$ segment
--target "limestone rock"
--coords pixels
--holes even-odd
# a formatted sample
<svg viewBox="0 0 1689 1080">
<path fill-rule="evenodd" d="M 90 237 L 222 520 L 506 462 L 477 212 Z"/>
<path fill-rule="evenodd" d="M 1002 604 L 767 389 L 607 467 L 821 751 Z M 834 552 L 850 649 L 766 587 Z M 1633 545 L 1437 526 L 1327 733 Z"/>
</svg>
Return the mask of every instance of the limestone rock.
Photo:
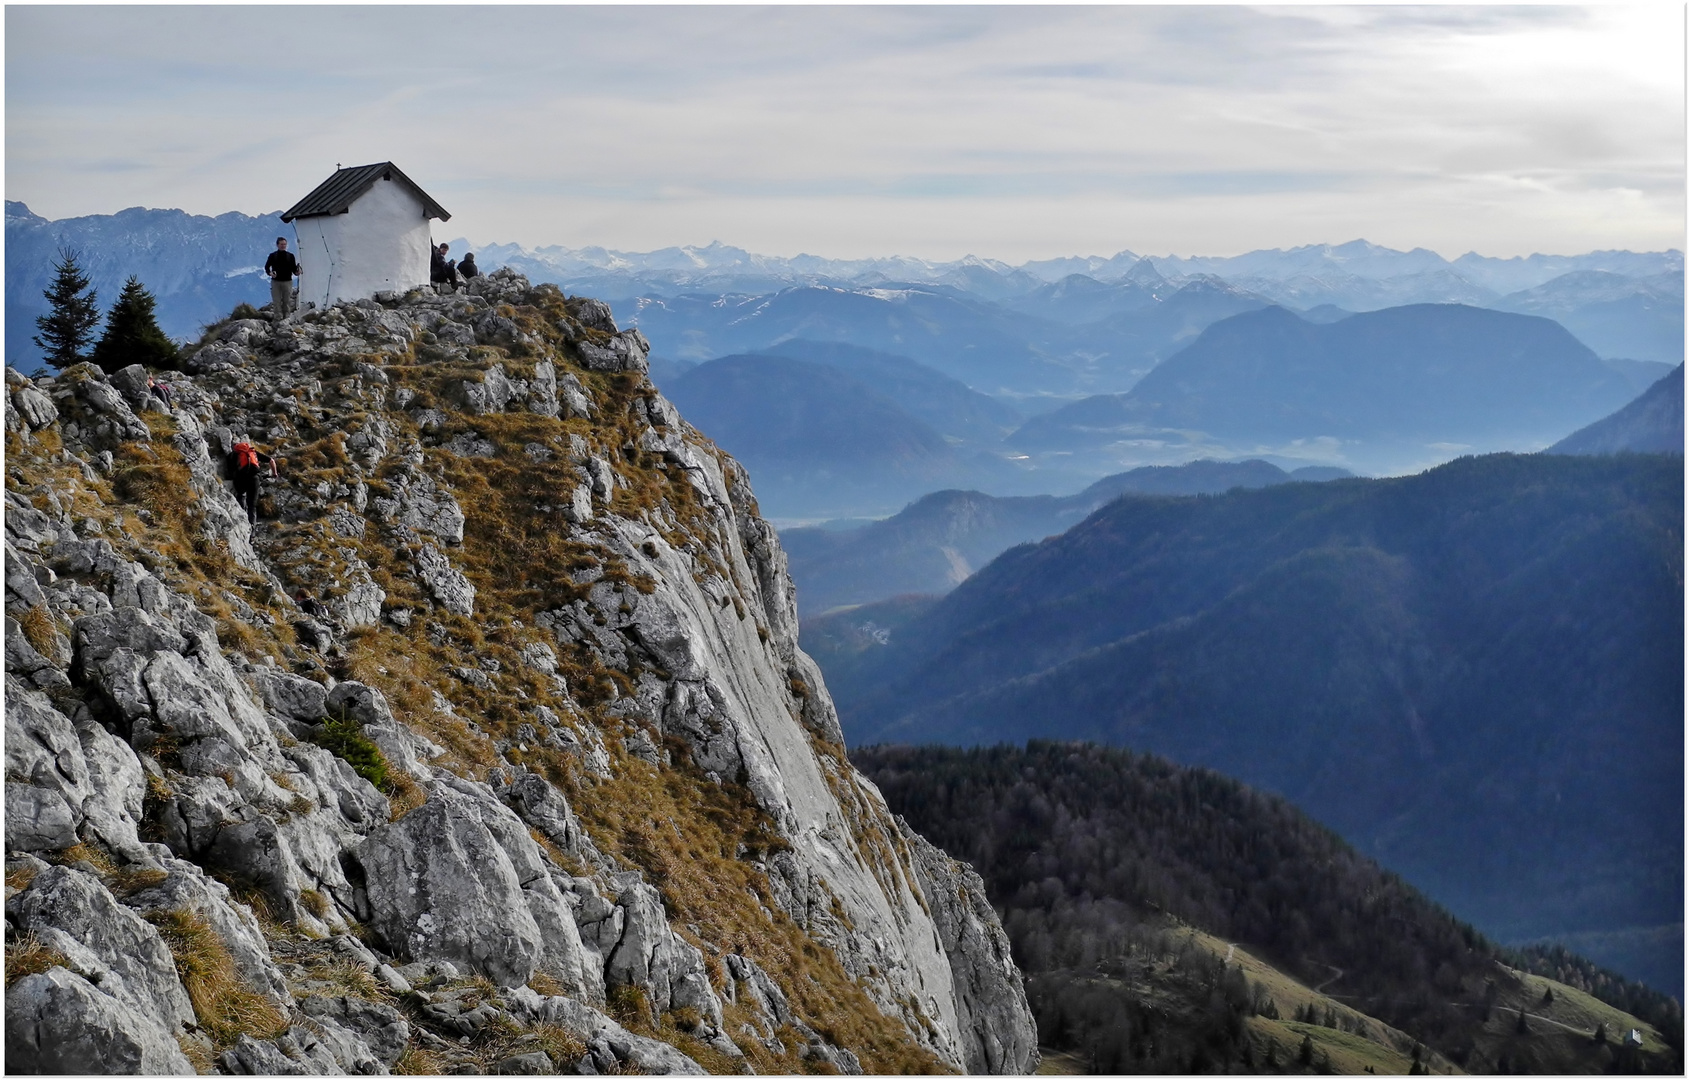
<svg viewBox="0 0 1689 1080">
<path fill-rule="evenodd" d="M 390 1068 L 396 1063 L 410 1039 L 411 1027 L 400 1012 L 391 1006 L 357 997 L 312 995 L 300 999 L 299 1006 L 304 1013 L 320 1022 L 331 1022 L 345 1030 L 356 1034 L 382 1066 Z"/>
<path fill-rule="evenodd" d="M 174 1040 L 149 1015 L 103 992 L 80 975 L 56 966 L 43 973 L 28 975 L 7 989 L 5 1000 L 6 1056 L 8 1072 L 16 1074 L 127 1075 L 194 1075 L 195 1070 Z"/>
<path fill-rule="evenodd" d="M 324 1038 L 300 1024 L 295 1024 L 285 1034 L 274 1040 L 258 1041 L 247 1035 L 240 1036 L 235 1045 L 220 1056 L 218 1066 L 225 1074 L 262 1076 L 279 1075 L 337 1075 L 349 1071 L 336 1057 Z"/>
<path fill-rule="evenodd" d="M 495 364 L 478 376 L 453 384 L 450 392 L 453 402 L 467 412 L 476 415 L 484 415 L 503 411 L 515 395 L 515 391 L 501 364 Z M 501 323 L 509 323 L 508 319 L 489 317 L 489 321 L 495 319 Z"/>
<path fill-rule="evenodd" d="M 507 1000 L 516 1014 L 533 1023 L 549 1023 L 561 1026 L 587 1043 L 589 1056 L 597 1065 L 596 1071 L 632 1071 L 650 1075 L 705 1075 L 706 1071 L 697 1062 L 665 1043 L 633 1034 L 595 1008 L 567 997 L 559 996 L 544 997 L 529 991 L 525 994 L 511 994 Z"/>
<path fill-rule="evenodd" d="M 207 876 L 200 867 L 178 859 L 161 860 L 166 877 L 126 897 L 124 905 L 144 914 L 171 912 L 184 913 L 204 920 L 227 948 L 242 981 L 284 1009 L 292 1004 L 285 979 L 271 957 L 261 926 L 249 907 L 232 902 L 227 886 Z"/>
<path fill-rule="evenodd" d="M 134 411 L 140 411 L 147 407 L 153 399 L 148 387 L 148 373 L 142 364 L 131 364 L 110 375 L 109 384 L 121 394 Z"/>
<path fill-rule="evenodd" d="M 637 329 L 631 329 L 615 335 L 604 346 L 585 341 L 576 342 L 574 347 L 582 365 L 590 370 L 607 372 L 630 371 L 643 373 L 648 370 L 649 343 Z"/>
<path fill-rule="evenodd" d="M 560 397 L 560 414 L 565 418 L 574 418 L 589 419 L 596 413 L 590 397 L 577 376 L 572 373 L 566 373 L 558 383 L 558 393 Z"/>
<path fill-rule="evenodd" d="M 1007 937 L 987 899 L 983 880 L 971 867 L 948 856 L 898 819 L 899 826 L 913 853 L 918 879 L 931 907 L 935 925 L 952 968 L 956 1011 L 961 1027 L 965 1070 L 970 1073 L 1027 1074 L 1036 1071 L 1039 1058 L 1037 1031 L 1028 1006 L 1020 972 L 1013 962 Z"/>
<path fill-rule="evenodd" d="M 50 398 L 32 385 L 11 392 L 10 401 L 31 429 L 41 429 L 58 419 L 58 410 Z"/>
<path fill-rule="evenodd" d="M 424 543 L 415 554 L 415 563 L 418 575 L 436 602 L 449 611 L 464 615 L 473 614 L 476 589 L 462 573 L 453 567 L 442 552 L 433 545 Z"/>
<path fill-rule="evenodd" d="M 507 783 L 494 783 L 493 788 L 499 799 L 512 809 L 526 824 L 536 829 L 566 854 L 581 858 L 596 859 L 596 850 L 573 813 L 564 794 L 538 774 L 523 771 Z M 504 770 L 495 770 L 502 782 Z"/>
<path fill-rule="evenodd" d="M 77 816 L 62 794 L 53 789 L 7 781 L 6 786 L 6 844 L 10 851 L 44 851 L 59 850 L 73 845 L 79 840 L 76 832 Z"/>
<path fill-rule="evenodd" d="M 7 917 L 22 933 L 33 933 L 39 942 L 66 955 L 78 971 L 98 985 L 100 992 L 146 1019 L 174 1046 L 174 1035 L 196 1020 L 187 995 L 177 978 L 173 957 L 156 929 L 134 912 L 119 904 L 94 876 L 57 865 L 38 872 L 29 886 L 6 901 Z"/>
<path fill-rule="evenodd" d="M 391 765 L 407 772 L 417 779 L 428 780 L 434 775 L 425 762 L 443 751 L 413 732 L 394 717 L 383 695 L 376 689 L 355 681 L 347 680 L 339 683 L 325 696 L 325 715 L 346 717 L 357 722 L 365 736 L 375 743 Z"/>
<path fill-rule="evenodd" d="M 555 417 L 559 415 L 558 386 L 555 366 L 550 360 L 542 360 L 535 364 L 533 377 L 529 384 L 527 406 L 530 411 L 542 416 Z"/>
<path fill-rule="evenodd" d="M 460 785 L 435 784 L 426 803 L 397 822 L 373 832 L 356 851 L 367 884 L 368 924 L 397 955 L 417 959 L 443 959 L 464 963 L 505 987 L 524 984 L 544 962 L 567 969 L 570 958 L 566 935 L 574 926 L 561 899 L 543 868 L 543 861 L 519 821 L 490 795 L 484 800 L 464 795 Z M 578 936 L 574 939 L 573 974 L 577 987 L 582 981 Z M 511 858 L 505 844 L 517 849 L 521 866 Z M 522 852 L 519 840 L 527 840 L 530 851 Z"/>
<path fill-rule="evenodd" d="M 653 1010 L 653 1021 L 663 1011 L 693 1007 L 711 1026 L 719 1026 L 722 1017 L 721 1004 L 705 976 L 702 953 L 670 930 L 660 897 L 652 886 L 638 880 L 637 874 L 618 875 L 620 889 L 615 902 L 625 915 L 621 938 L 606 958 L 604 970 L 606 986 L 632 985 L 644 990 Z"/>
<path fill-rule="evenodd" d="M 247 674 L 247 679 L 255 685 L 268 708 L 278 715 L 292 719 L 313 721 L 327 715 L 326 701 L 327 689 L 320 683 L 291 673 L 271 668 L 254 667 Z"/>
</svg>

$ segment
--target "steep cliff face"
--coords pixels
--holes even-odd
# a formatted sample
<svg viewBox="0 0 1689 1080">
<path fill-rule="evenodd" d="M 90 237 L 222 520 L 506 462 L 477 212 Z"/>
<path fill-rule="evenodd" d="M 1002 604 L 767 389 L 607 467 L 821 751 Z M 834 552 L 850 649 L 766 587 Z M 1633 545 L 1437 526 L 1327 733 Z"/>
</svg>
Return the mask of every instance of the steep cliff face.
<svg viewBox="0 0 1689 1080">
<path fill-rule="evenodd" d="M 1033 1025 L 1001 932 L 972 874 L 902 828 L 845 757 L 836 716 L 816 666 L 801 652 L 786 562 L 739 466 L 687 426 L 644 376 L 645 340 L 615 327 L 605 306 L 501 273 L 456 296 L 387 295 L 271 324 L 241 319 L 212 328 L 164 405 L 135 368 L 108 377 L 86 365 L 34 383 L 7 371 L 7 1047 L 14 1068 L 86 1071 L 522 1071 L 1029 1071 L 1037 1062 Z M 282 459 L 252 530 L 221 479 L 223 456 L 243 437 Z"/>
</svg>

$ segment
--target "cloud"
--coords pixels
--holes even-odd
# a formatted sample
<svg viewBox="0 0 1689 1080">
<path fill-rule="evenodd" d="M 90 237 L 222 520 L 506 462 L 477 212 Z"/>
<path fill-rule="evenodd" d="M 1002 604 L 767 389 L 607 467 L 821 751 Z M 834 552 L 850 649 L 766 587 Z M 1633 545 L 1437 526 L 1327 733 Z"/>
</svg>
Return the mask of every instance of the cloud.
<svg viewBox="0 0 1689 1080">
<path fill-rule="evenodd" d="M 1663 5 L 1620 8 L 716 7 L 12 7 L 7 9 L 7 194 L 54 218 L 143 203 L 205 212 L 277 210 L 342 164 L 392 158 L 454 212 L 453 229 L 480 239 L 633 248 L 718 239 L 777 253 L 1040 256 L 1124 249 L 1215 253 L 1350 238 L 1500 255 L 1591 246 L 1656 248 L 1680 244 L 1684 214 L 1682 9 Z"/>
</svg>

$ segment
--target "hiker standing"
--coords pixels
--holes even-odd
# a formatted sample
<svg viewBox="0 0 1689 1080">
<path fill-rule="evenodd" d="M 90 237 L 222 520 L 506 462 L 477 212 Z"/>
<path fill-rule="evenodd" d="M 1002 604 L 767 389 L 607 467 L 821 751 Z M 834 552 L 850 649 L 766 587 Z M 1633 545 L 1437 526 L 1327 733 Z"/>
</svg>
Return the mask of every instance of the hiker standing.
<svg viewBox="0 0 1689 1080">
<path fill-rule="evenodd" d="M 258 481 L 263 466 L 267 465 L 272 476 L 276 475 L 275 459 L 256 450 L 250 442 L 243 440 L 234 444 L 229 456 L 229 465 L 234 481 L 236 501 L 246 509 L 250 525 L 256 525 L 257 519 Z"/>
<path fill-rule="evenodd" d="M 271 280 L 272 310 L 274 318 L 278 322 L 286 318 L 293 308 L 293 277 L 302 275 L 297 259 L 288 249 L 287 239 L 278 236 L 276 250 L 269 255 L 264 265 L 264 271 Z"/>
</svg>

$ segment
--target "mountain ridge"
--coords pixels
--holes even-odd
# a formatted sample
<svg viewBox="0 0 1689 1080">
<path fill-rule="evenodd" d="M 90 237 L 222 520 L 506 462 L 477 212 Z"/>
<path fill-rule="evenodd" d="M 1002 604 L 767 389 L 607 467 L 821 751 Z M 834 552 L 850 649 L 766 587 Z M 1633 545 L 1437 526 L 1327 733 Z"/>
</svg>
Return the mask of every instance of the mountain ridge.
<svg viewBox="0 0 1689 1080">
<path fill-rule="evenodd" d="M 1035 1033 L 1003 934 L 967 869 L 899 825 L 846 758 L 824 680 L 800 648 L 784 556 L 740 466 L 687 424 L 645 378 L 648 343 L 612 322 L 607 306 L 498 270 L 452 296 L 418 288 L 271 321 L 227 318 L 209 327 L 157 395 L 139 364 L 109 374 L 87 363 L 35 381 L 7 368 L 7 1062 L 14 1071 L 312 1073 L 1029 1071 L 1037 1062 Z M 274 454 L 254 522 L 225 486 L 225 462 L 241 440 Z"/>
</svg>

